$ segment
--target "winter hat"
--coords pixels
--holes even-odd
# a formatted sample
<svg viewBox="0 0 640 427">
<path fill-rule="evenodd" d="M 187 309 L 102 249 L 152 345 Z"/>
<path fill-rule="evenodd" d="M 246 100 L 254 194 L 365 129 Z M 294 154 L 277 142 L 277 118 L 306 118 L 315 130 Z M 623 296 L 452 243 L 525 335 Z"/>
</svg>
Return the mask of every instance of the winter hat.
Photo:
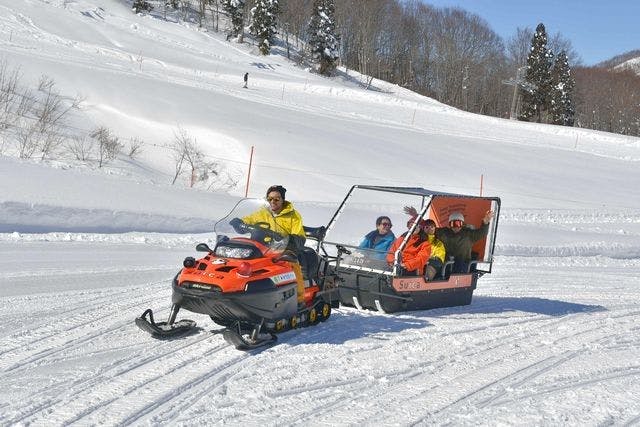
<svg viewBox="0 0 640 427">
<path fill-rule="evenodd" d="M 283 201 L 285 200 L 285 196 L 286 190 L 283 186 L 279 185 L 272 185 L 267 189 L 266 196 L 267 196 L 272 192 L 277 192 L 280 194 Z"/>
<path fill-rule="evenodd" d="M 453 212 L 449 217 L 449 222 L 456 221 L 460 221 L 464 222 L 465 219 L 464 218 L 463 214 L 459 212 Z"/>
</svg>

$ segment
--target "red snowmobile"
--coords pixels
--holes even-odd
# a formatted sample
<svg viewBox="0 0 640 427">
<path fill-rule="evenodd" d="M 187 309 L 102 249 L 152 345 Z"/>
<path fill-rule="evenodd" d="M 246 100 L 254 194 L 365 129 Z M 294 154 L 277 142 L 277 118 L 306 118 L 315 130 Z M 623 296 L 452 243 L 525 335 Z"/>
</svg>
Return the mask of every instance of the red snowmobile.
<svg viewBox="0 0 640 427">
<path fill-rule="evenodd" d="M 328 266 L 327 259 L 319 257 L 316 249 L 305 246 L 303 252 L 296 254 L 287 250 L 288 236 L 280 230 L 272 230 L 268 223 L 246 224 L 240 219 L 259 209 L 270 209 L 265 201 L 258 199 L 243 199 L 234 208 L 231 213 L 215 224 L 216 242 L 213 248 L 204 243 L 197 244 L 196 250 L 207 254 L 198 260 L 192 257 L 184 258 L 183 267 L 173 280 L 171 310 L 167 321 L 155 323 L 151 309 L 146 310 L 136 321 L 137 326 L 158 338 L 169 337 L 191 330 L 197 325 L 194 321 L 186 319 L 175 321 L 180 308 L 197 313 L 209 315 L 214 322 L 226 328 L 222 332 L 225 340 L 241 350 L 256 348 L 276 341 L 276 333 L 299 327 L 314 325 L 329 318 L 332 305 L 337 306 L 337 295 L 334 288 L 324 285 Z M 304 307 L 298 305 L 296 277 L 289 263 L 296 260 L 300 262 L 305 280 Z M 324 236 L 325 227 L 304 227 L 307 237 L 320 242 Z"/>
</svg>

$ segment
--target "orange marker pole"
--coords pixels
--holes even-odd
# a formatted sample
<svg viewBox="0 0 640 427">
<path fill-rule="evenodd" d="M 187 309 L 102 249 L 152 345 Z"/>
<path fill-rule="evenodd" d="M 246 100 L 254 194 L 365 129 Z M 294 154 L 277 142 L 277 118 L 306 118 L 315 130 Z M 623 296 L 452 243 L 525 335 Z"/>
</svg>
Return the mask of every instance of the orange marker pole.
<svg viewBox="0 0 640 427">
<path fill-rule="evenodd" d="M 251 172 L 253 155 L 254 153 L 254 146 L 251 146 L 251 148 L 249 164 L 247 176 L 247 180 L 245 194 L 245 198 L 248 197 L 249 185 Z"/>
</svg>

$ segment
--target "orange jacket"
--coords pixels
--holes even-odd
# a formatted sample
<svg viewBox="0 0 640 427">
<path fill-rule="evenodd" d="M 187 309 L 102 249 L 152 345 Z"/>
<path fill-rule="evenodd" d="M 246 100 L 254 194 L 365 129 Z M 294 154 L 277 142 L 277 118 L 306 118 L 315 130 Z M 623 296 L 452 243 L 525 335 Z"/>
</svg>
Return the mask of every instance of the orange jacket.
<svg viewBox="0 0 640 427">
<path fill-rule="evenodd" d="M 420 275 L 424 274 L 424 268 L 431 255 L 431 245 L 428 240 L 425 240 L 416 246 L 416 243 L 420 237 L 419 234 L 413 234 L 409 239 L 403 251 L 401 260 L 407 271 L 412 271 L 417 270 Z M 404 239 L 404 236 L 399 236 L 393 243 L 387 254 L 386 261 L 391 264 L 394 262 L 394 254 Z"/>
</svg>

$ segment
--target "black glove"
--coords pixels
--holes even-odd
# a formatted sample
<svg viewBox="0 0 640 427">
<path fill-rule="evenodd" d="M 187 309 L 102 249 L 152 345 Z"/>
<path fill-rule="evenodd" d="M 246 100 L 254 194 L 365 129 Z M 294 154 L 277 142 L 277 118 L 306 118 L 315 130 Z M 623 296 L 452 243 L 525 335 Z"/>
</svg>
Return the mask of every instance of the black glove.
<svg viewBox="0 0 640 427">
<path fill-rule="evenodd" d="M 241 234 L 245 234 L 249 231 L 247 225 L 239 218 L 233 218 L 229 223 L 237 233 Z"/>
</svg>

